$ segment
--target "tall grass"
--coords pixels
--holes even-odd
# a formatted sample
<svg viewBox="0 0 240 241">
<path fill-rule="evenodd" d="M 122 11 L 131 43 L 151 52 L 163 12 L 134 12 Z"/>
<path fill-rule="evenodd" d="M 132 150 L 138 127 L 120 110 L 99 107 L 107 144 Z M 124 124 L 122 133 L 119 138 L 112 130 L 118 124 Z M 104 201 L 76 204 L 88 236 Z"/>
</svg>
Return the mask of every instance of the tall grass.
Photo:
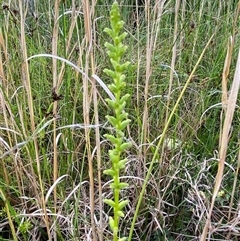
<svg viewBox="0 0 240 241">
<path fill-rule="evenodd" d="M 127 73 L 127 88 L 123 91 L 132 97 L 125 107 L 131 121 L 126 134 L 127 140 L 132 142 L 132 146 L 125 154 L 127 158 L 126 175 L 120 180 L 129 183 L 129 187 L 120 193 L 130 201 L 125 210 L 125 216 L 120 225 L 120 236 L 128 236 L 132 240 L 238 240 L 239 186 L 239 109 L 238 105 L 239 73 L 239 2 L 234 0 L 226 1 L 138 1 L 119 1 L 122 18 L 126 22 L 124 31 L 129 32 L 124 44 L 129 45 L 124 61 L 132 61 Z M 107 217 L 112 216 L 112 210 L 102 202 L 103 198 L 111 199 L 114 195 L 109 187 L 111 180 L 102 172 L 110 167 L 107 153 L 111 147 L 103 135 L 112 131 L 105 117 L 112 113 L 105 100 L 111 94 L 106 87 L 112 80 L 102 71 L 110 65 L 104 44 L 109 38 L 102 30 L 110 25 L 109 14 L 111 6 L 110 1 L 29 1 L 1 1 L 0 16 L 0 199 L 0 240 L 109 240 L 112 236 Z"/>
</svg>

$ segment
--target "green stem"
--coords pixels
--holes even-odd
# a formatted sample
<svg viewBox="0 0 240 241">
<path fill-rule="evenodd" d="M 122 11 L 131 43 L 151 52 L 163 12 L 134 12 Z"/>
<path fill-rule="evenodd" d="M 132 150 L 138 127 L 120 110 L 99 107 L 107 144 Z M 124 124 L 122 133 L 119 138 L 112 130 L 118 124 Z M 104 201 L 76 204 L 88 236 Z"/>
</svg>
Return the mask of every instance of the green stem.
<svg viewBox="0 0 240 241">
<path fill-rule="evenodd" d="M 119 189 L 115 189 L 114 192 L 114 200 L 116 204 L 116 206 L 114 212 L 114 217 L 115 227 L 118 227 L 119 225 L 119 218 L 117 214 L 118 212 L 118 205 L 117 205 L 119 202 Z M 118 239 L 118 233 L 114 233 L 114 241 L 117 241 Z M 118 178 L 116 179 L 119 179 L 119 174 L 118 172 Z M 117 182 L 119 182 L 118 180 Z"/>
</svg>

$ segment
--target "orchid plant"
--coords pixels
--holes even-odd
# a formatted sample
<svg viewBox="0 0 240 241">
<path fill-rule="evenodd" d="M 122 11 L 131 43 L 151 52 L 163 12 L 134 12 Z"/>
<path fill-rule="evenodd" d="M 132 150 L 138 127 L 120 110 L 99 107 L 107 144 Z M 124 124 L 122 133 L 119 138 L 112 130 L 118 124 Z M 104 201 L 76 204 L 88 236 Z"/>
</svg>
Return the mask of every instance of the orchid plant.
<svg viewBox="0 0 240 241">
<path fill-rule="evenodd" d="M 126 86 L 124 71 L 126 70 L 130 63 L 128 62 L 121 63 L 121 58 L 128 48 L 122 43 L 128 33 L 125 32 L 121 33 L 124 23 L 121 19 L 118 3 L 115 1 L 112 6 L 110 16 L 111 29 L 107 27 L 104 31 L 112 38 L 112 43 L 105 42 L 105 46 L 112 65 L 112 69 L 105 69 L 104 71 L 114 82 L 108 86 L 115 98 L 105 100 L 112 109 L 114 114 L 105 116 L 112 126 L 114 130 L 114 134 L 106 134 L 105 137 L 111 143 L 113 147 L 109 152 L 109 156 L 111 163 L 111 168 L 104 171 L 104 173 L 112 177 L 112 182 L 110 186 L 113 191 L 113 199 L 105 199 L 104 202 L 113 208 L 113 217 L 109 217 L 109 224 L 113 234 L 113 241 L 122 241 L 127 239 L 125 238 L 119 238 L 119 221 L 121 217 L 124 217 L 123 209 L 128 204 L 128 200 L 121 200 L 120 195 L 121 189 L 125 188 L 129 185 L 125 182 L 121 182 L 120 177 L 121 172 L 125 167 L 127 160 L 123 155 L 125 150 L 130 147 L 131 143 L 125 141 L 124 135 L 124 131 L 130 122 L 128 115 L 125 111 L 126 102 L 130 96 L 129 94 L 122 95 L 122 91 Z"/>
</svg>

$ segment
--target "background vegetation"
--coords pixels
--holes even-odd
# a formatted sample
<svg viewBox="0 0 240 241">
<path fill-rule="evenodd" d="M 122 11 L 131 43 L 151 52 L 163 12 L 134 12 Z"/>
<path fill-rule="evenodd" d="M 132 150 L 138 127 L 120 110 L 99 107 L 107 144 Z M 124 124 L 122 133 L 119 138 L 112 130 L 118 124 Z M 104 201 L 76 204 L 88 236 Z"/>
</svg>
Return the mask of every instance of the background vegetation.
<svg viewBox="0 0 240 241">
<path fill-rule="evenodd" d="M 125 0 L 119 2 L 127 36 L 124 44 L 129 46 L 124 60 L 132 62 L 127 72 L 127 86 L 124 94 L 129 93 L 132 97 L 125 108 L 131 120 L 126 136 L 133 146 L 124 154 L 129 158 L 123 180 L 130 185 L 121 194 L 130 201 L 125 210 L 125 217 L 121 221 L 121 236 L 128 236 L 141 190 L 152 160 L 153 166 L 139 210 L 134 228 L 132 240 L 199 240 L 202 233 L 208 233 L 211 240 L 238 240 L 239 230 L 239 118 L 239 106 L 234 111 L 234 119 L 229 122 L 230 132 L 227 139 L 224 135 L 223 124 L 227 117 L 227 97 L 236 72 L 240 67 L 236 66 L 239 47 L 239 2 L 235 0 L 147 1 Z M 102 199 L 112 197 L 109 177 L 102 172 L 109 167 L 108 151 L 111 147 L 103 135 L 112 131 L 105 117 L 111 112 L 105 100 L 108 95 L 98 77 L 107 85 L 111 80 L 102 70 L 111 65 L 103 44 L 110 39 L 102 30 L 109 25 L 109 13 L 112 1 L 81 1 L 70 0 L 60 1 L 10 1 L 2 0 L 0 15 L 0 200 L 0 240 L 108 240 L 112 237 L 108 224 L 108 216 L 112 212 Z M 163 143 L 158 151 L 158 143 L 176 102 L 188 78 L 189 84 L 169 124 Z M 222 179 L 212 210 L 210 231 L 204 229 L 210 208 L 214 191 L 214 183 L 218 183 Z M 202 52 L 213 34 L 211 40 L 196 71 L 192 72 Z M 227 147 L 227 156 L 220 162 L 222 144 Z M 225 161 L 223 178 L 216 178 L 219 169 Z M 64 58 L 67 62 L 52 56 Z"/>
</svg>

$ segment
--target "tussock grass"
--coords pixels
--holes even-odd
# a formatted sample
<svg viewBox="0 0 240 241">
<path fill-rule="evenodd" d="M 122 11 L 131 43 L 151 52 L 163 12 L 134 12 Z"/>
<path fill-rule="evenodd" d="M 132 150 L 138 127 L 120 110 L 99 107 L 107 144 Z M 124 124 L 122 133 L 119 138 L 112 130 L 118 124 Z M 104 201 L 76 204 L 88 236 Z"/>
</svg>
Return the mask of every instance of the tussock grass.
<svg viewBox="0 0 240 241">
<path fill-rule="evenodd" d="M 126 134 L 127 140 L 132 142 L 132 146 L 125 154 L 128 159 L 125 176 L 121 180 L 130 184 L 121 194 L 130 200 L 120 227 L 120 236 L 128 236 L 130 232 L 133 240 L 238 240 L 239 186 L 239 92 L 239 2 L 234 0 L 224 1 L 129 1 L 119 1 L 127 35 L 125 43 L 128 47 L 125 61 L 132 61 L 127 73 L 127 87 L 125 92 L 132 96 L 126 107 L 131 123 Z M 0 202 L 0 236 L 2 240 L 109 240 L 112 236 L 108 226 L 108 217 L 113 212 L 102 202 L 103 198 L 112 198 L 109 178 L 101 173 L 110 167 L 107 152 L 111 148 L 103 135 L 112 130 L 104 117 L 112 113 L 104 100 L 111 94 L 107 87 L 111 80 L 102 71 L 110 65 L 104 44 L 109 38 L 102 30 L 109 25 L 110 3 L 104 0 L 92 1 L 28 1 L 30 5 L 23 1 L 2 1 L 0 15 Z"/>
</svg>

